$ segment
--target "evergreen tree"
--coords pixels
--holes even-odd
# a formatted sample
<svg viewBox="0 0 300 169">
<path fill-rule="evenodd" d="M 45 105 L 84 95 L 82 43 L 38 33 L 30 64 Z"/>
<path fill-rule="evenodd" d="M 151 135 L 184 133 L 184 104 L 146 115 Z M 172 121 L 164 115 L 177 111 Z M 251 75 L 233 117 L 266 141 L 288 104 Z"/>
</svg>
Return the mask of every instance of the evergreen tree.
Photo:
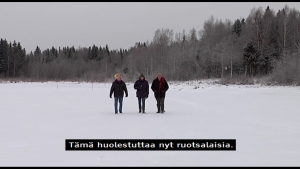
<svg viewBox="0 0 300 169">
<path fill-rule="evenodd" d="M 17 64 L 19 57 L 18 45 L 17 44 L 15 40 L 14 40 L 12 48 L 13 55 L 11 56 L 13 56 L 12 59 L 12 67 L 13 77 L 16 77 L 17 75 Z"/>
<path fill-rule="evenodd" d="M 7 55 L 8 49 L 7 51 L 8 47 L 8 44 L 6 40 L 1 39 L 0 42 L 0 77 L 2 77 L 6 74 L 8 67 L 7 63 L 8 53 Z"/>
<path fill-rule="evenodd" d="M 89 47 L 87 57 L 88 60 L 92 60 L 93 59 L 92 55 L 92 51 L 91 47 Z"/>
<path fill-rule="evenodd" d="M 120 47 L 120 52 L 121 62 L 123 62 L 124 56 L 123 51 Z"/>
<path fill-rule="evenodd" d="M 240 36 L 242 29 L 242 27 L 241 22 L 238 18 L 233 25 L 233 28 L 232 33 L 233 33 L 237 34 L 238 38 Z"/>
<path fill-rule="evenodd" d="M 22 47 L 19 41 L 17 45 L 18 54 L 17 56 L 19 57 L 17 61 L 17 76 L 21 76 L 19 75 L 24 74 L 23 66 L 25 66 L 26 62 L 26 53 L 25 49 L 22 49 Z"/>
<path fill-rule="evenodd" d="M 98 47 L 94 45 L 93 44 L 91 51 L 91 60 L 97 60 L 98 56 Z"/>
<path fill-rule="evenodd" d="M 55 56 L 56 59 L 58 57 L 58 53 L 57 48 L 56 50 L 53 46 L 51 49 L 51 51 L 52 55 Z"/>
<path fill-rule="evenodd" d="M 245 19 L 243 18 L 241 21 L 242 25 L 243 24 L 245 23 Z"/>
<path fill-rule="evenodd" d="M 244 49 L 243 57 L 244 61 L 244 65 L 246 66 L 245 74 L 247 74 L 247 70 L 249 69 L 252 76 L 254 75 L 258 65 L 259 65 L 260 59 L 260 52 L 256 49 L 251 41 L 250 41 Z"/>
<path fill-rule="evenodd" d="M 40 61 L 40 58 L 39 58 L 41 54 L 41 51 L 39 47 L 37 46 L 35 51 L 34 52 L 34 56 L 38 58 L 36 60 Z"/>
<path fill-rule="evenodd" d="M 109 56 L 110 56 L 109 48 L 107 44 L 106 45 L 106 51 Z"/>
<path fill-rule="evenodd" d="M 12 69 L 13 52 L 13 48 L 11 42 L 10 42 L 8 46 L 8 50 L 7 55 L 8 53 L 7 62 L 7 77 L 11 77 L 12 76 L 12 72 L 14 72 L 10 69 Z"/>
<path fill-rule="evenodd" d="M 50 56 L 50 52 L 49 47 L 45 52 L 46 57 L 45 62 L 45 63 L 49 63 L 51 61 Z"/>
</svg>

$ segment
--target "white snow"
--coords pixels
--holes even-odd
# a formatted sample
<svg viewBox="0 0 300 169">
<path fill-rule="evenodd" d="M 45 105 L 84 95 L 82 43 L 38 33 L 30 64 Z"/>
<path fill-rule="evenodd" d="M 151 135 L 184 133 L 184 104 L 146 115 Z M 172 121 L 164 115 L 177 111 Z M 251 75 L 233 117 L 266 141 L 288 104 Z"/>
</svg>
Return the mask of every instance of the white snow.
<svg viewBox="0 0 300 169">
<path fill-rule="evenodd" d="M 129 97 L 124 99 L 123 106 L 123 114 L 114 114 L 113 99 L 109 98 L 110 83 L 74 83 L 70 82 L 18 83 L 0 83 L 0 166 L 300 166 L 300 87 L 271 87 L 255 85 L 254 86 L 224 85 L 192 81 L 190 82 L 170 82 L 170 87 L 165 100 L 166 114 L 156 114 L 156 102 L 152 91 L 146 102 L 146 114 L 138 114 L 138 103 L 132 83 L 128 83 Z M 65 151 L 65 139 L 236 139 L 236 151 Z"/>
</svg>

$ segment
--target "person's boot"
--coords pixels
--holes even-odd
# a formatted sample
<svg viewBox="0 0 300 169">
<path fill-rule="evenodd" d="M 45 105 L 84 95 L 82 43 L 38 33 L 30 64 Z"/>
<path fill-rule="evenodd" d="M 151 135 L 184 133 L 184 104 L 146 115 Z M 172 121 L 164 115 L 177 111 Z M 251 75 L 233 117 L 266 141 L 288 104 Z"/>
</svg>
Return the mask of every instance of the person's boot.
<svg viewBox="0 0 300 169">
<path fill-rule="evenodd" d="M 145 111 L 144 109 L 142 113 L 145 113 Z"/>
<path fill-rule="evenodd" d="M 161 105 L 161 113 L 162 113 L 166 112 L 164 110 L 164 105 Z"/>
<path fill-rule="evenodd" d="M 160 113 L 160 108 L 161 107 L 157 106 L 158 111 L 155 113 Z"/>
<path fill-rule="evenodd" d="M 139 110 L 139 113 L 141 113 L 141 110 Z"/>
</svg>

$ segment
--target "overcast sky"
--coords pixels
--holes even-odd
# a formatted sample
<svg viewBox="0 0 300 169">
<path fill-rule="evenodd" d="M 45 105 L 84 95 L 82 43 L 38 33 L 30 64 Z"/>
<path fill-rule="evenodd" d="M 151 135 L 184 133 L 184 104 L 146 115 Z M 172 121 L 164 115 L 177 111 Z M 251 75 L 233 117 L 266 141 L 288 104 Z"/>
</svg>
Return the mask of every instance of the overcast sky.
<svg viewBox="0 0 300 169">
<path fill-rule="evenodd" d="M 43 50 L 54 46 L 55 48 L 62 47 L 88 47 L 93 45 L 105 47 L 107 43 L 110 49 L 128 49 L 133 46 L 137 42 L 151 42 L 157 29 L 171 29 L 175 33 L 184 31 L 189 32 L 193 27 L 198 31 L 203 29 L 203 23 L 212 16 L 220 20 L 228 19 L 233 21 L 239 18 L 247 18 L 253 8 L 263 7 L 264 9 L 268 6 L 276 12 L 287 4 L 291 8 L 295 8 L 300 11 L 300 2 L 0 2 L 0 38 L 5 39 L 9 42 L 18 41 L 27 52 L 34 51 L 37 45 Z"/>
</svg>

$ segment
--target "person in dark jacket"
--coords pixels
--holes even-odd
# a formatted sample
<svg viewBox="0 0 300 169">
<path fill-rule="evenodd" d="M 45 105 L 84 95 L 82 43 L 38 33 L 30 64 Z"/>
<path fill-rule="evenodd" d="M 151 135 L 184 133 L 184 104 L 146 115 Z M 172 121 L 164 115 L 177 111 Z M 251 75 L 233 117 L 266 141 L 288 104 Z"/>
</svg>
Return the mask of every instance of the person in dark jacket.
<svg viewBox="0 0 300 169">
<path fill-rule="evenodd" d="M 141 74 L 139 78 L 140 79 L 136 81 L 134 85 L 134 89 L 138 90 L 136 92 L 136 97 L 138 98 L 139 112 L 140 114 L 142 109 L 142 113 L 145 113 L 145 101 L 148 97 L 149 93 L 149 85 L 147 80 L 145 80 L 145 78 L 143 74 Z M 142 101 L 142 105 L 141 103 Z"/>
<path fill-rule="evenodd" d="M 157 113 L 164 113 L 165 111 L 164 106 L 164 102 L 166 94 L 166 92 L 169 88 L 169 86 L 167 82 L 160 72 L 155 79 L 154 79 L 152 83 L 151 88 L 154 93 L 155 99 L 156 97 L 157 105 L 157 109 L 158 109 Z"/>
<path fill-rule="evenodd" d="M 112 98 L 112 93 L 114 93 L 114 100 L 115 114 L 119 113 L 118 112 L 117 106 L 119 101 L 119 112 L 122 113 L 122 109 L 124 93 L 125 91 L 126 96 L 124 97 L 128 97 L 128 93 L 127 88 L 125 82 L 120 78 L 122 77 L 121 74 L 116 74 L 115 77 L 116 79 L 112 84 L 110 91 L 110 98 Z"/>
</svg>

